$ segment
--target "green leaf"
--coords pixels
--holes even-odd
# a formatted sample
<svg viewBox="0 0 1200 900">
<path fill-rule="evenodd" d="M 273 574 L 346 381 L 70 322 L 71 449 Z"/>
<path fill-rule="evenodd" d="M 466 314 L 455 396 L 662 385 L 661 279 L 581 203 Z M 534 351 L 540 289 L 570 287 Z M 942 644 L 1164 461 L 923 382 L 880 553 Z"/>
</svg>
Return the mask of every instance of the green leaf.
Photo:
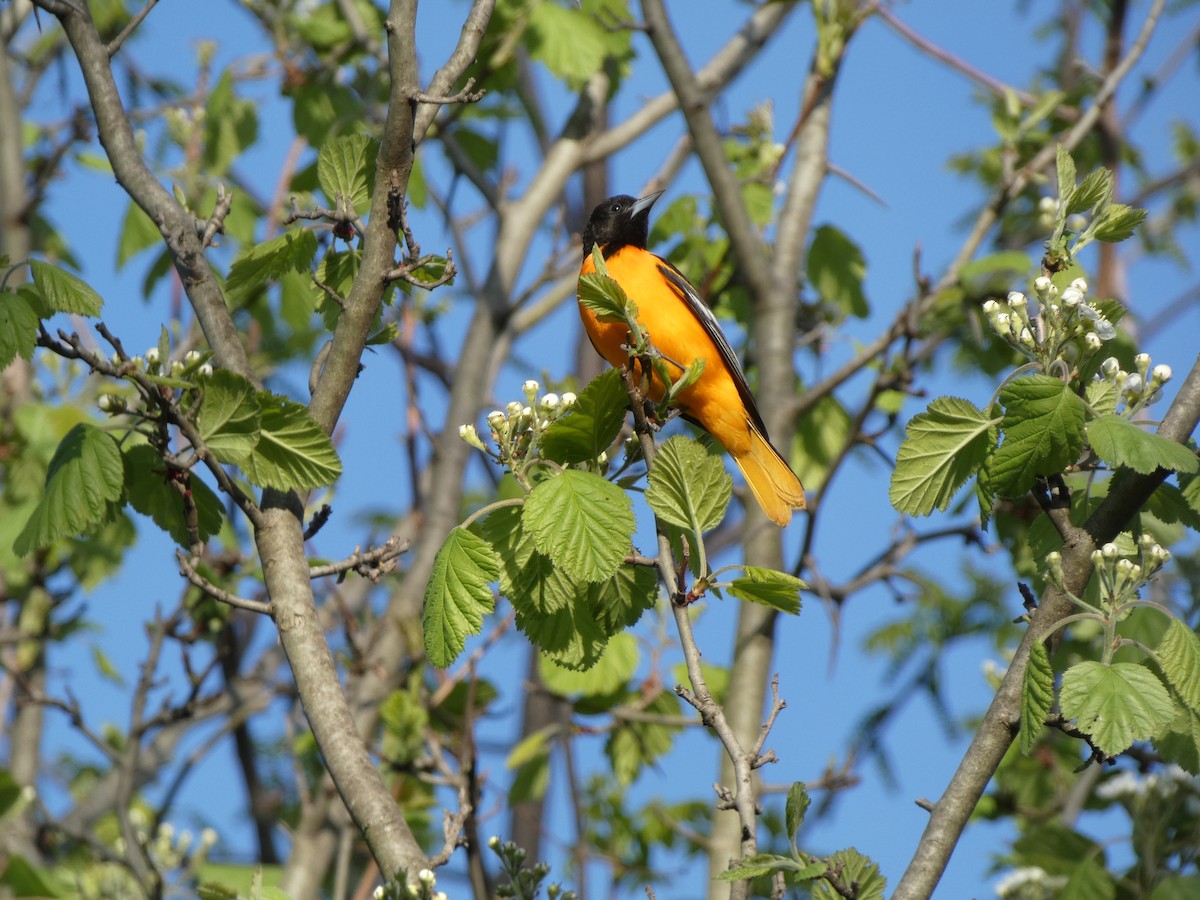
<svg viewBox="0 0 1200 900">
<path fill-rule="evenodd" d="M 673 436 L 660 446 L 649 474 L 645 497 L 650 508 L 660 519 L 683 528 L 703 533 L 716 528 L 723 520 L 732 494 L 732 479 L 725 469 L 721 458 L 710 454 L 699 442 L 680 436 Z"/>
<path fill-rule="evenodd" d="M 1159 679 L 1143 665 L 1132 663 L 1117 663 L 1109 666 L 1093 661 L 1083 661 L 1064 672 L 1059 699 L 1060 708 L 1065 718 L 1077 720 L 1079 729 L 1090 735 L 1098 748 L 1107 755 L 1114 756 L 1126 750 L 1134 741 L 1154 738 L 1165 731 L 1176 715 L 1177 707 Z"/>
<path fill-rule="evenodd" d="M 1112 196 L 1114 182 L 1112 173 L 1104 168 L 1097 168 L 1088 174 L 1078 186 L 1071 192 L 1069 201 L 1065 212 L 1070 215 L 1091 209 L 1110 200 Z"/>
<path fill-rule="evenodd" d="M 1200 713 L 1200 639 L 1192 629 L 1178 619 L 1172 618 L 1155 652 L 1155 657 L 1168 681 L 1188 707 L 1195 712 Z"/>
<path fill-rule="evenodd" d="M 539 658 L 539 673 L 547 689 L 561 696 L 611 694 L 626 686 L 635 673 L 640 659 L 637 641 L 630 633 L 619 633 L 610 639 L 594 665 L 584 672 L 564 667 L 544 656 Z"/>
<path fill-rule="evenodd" d="M 785 818 L 787 834 L 794 852 L 796 851 L 796 837 L 804 819 L 811 802 L 804 782 L 797 781 L 792 784 L 788 792 L 785 807 Z"/>
<path fill-rule="evenodd" d="M 1122 241 L 1130 237 L 1148 214 L 1147 210 L 1130 207 L 1124 204 L 1117 203 L 1109 205 L 1102 218 L 1093 231 L 1095 239 L 1106 242 L 1114 243 Z"/>
<path fill-rule="evenodd" d="M 802 580 L 789 574 L 766 568 L 751 566 L 744 566 L 745 576 L 734 579 L 728 586 L 729 593 L 740 599 L 760 604 L 786 613 L 799 614 L 801 604 L 799 592 L 808 587 Z"/>
<path fill-rule="evenodd" d="M 378 144 L 365 134 L 342 135 L 322 143 L 318 157 L 317 173 L 319 182 L 331 206 L 337 207 L 339 197 L 345 199 L 357 214 L 362 215 L 369 211 Z"/>
<path fill-rule="evenodd" d="M 197 425 L 202 439 L 207 447 L 220 460 L 240 465 L 248 460 L 259 440 L 261 413 L 254 386 L 245 378 L 227 370 L 217 369 L 203 383 L 203 392 L 197 418 Z"/>
<path fill-rule="evenodd" d="M 1111 876 L 1102 863 L 1094 856 L 1087 856 L 1072 868 L 1066 884 L 1058 895 L 1058 900 L 1112 900 L 1116 895 L 1116 886 Z"/>
<path fill-rule="evenodd" d="M 830 393 L 818 400 L 805 414 L 797 425 L 789 461 L 796 475 L 809 492 L 816 491 L 824 484 L 830 468 L 839 457 L 848 437 L 852 422 L 849 414 L 838 400 Z M 899 412 L 899 407 L 906 395 L 899 391 L 890 391 L 877 398 L 877 407 L 882 408 L 884 404 L 894 404 L 883 411 L 893 414 Z"/>
<path fill-rule="evenodd" d="M 1060 206 L 1065 216 L 1065 210 L 1069 205 L 1076 186 L 1076 167 L 1070 153 L 1061 145 L 1057 145 L 1056 164 L 1058 191 Z"/>
<path fill-rule="evenodd" d="M 568 465 L 594 459 L 609 448 L 620 432 L 624 422 L 629 400 L 620 372 L 610 368 L 594 379 L 579 393 L 574 404 L 567 413 L 548 427 L 542 435 L 541 450 L 543 456 L 564 465 Z"/>
<path fill-rule="evenodd" d="M 1036 745 L 1054 698 L 1054 674 L 1045 645 L 1039 640 L 1032 645 L 1023 681 L 1020 722 L 1020 751 L 1027 756 Z"/>
<path fill-rule="evenodd" d="M 1166 762 L 1174 762 L 1193 775 L 1200 774 L 1200 715 L 1192 710 L 1181 705 L 1178 714 L 1166 731 L 1153 739 L 1153 746 Z"/>
<path fill-rule="evenodd" d="M 262 407 L 258 442 L 250 456 L 241 464 L 247 478 L 255 485 L 283 490 L 304 490 L 333 483 L 342 474 L 342 464 L 329 437 L 315 420 L 306 406 L 267 392 L 259 392 L 258 399 Z"/>
<path fill-rule="evenodd" d="M 535 485 L 524 506 L 523 521 L 525 529 L 532 535 L 536 548 L 546 555 L 570 577 L 596 582 L 606 579 L 616 571 L 630 551 L 635 522 L 629 499 L 619 487 L 591 473 L 570 470 Z"/>
<path fill-rule="evenodd" d="M 1147 900 L 1191 900 L 1200 895 L 1200 876 L 1194 875 L 1167 875 L 1156 883 Z"/>
<path fill-rule="evenodd" d="M 226 294 L 233 301 L 240 302 L 246 299 L 257 289 L 281 278 L 291 272 L 307 273 L 318 249 L 315 233 L 305 228 L 295 228 L 265 242 L 248 247 L 239 254 L 232 264 L 226 283 Z"/>
<path fill-rule="evenodd" d="M 136 511 L 149 517 L 182 547 L 189 547 L 191 543 L 186 520 L 185 496 L 169 481 L 167 467 L 154 448 L 147 444 L 138 444 L 127 449 L 123 455 L 126 498 Z M 195 507 L 198 540 L 205 542 L 220 530 L 223 519 L 223 507 L 219 498 L 196 474 L 181 472 Z"/>
<path fill-rule="evenodd" d="M 1090 381 L 1085 388 L 1084 399 L 1098 417 L 1116 412 L 1118 397 L 1115 385 L 1107 381 Z"/>
<path fill-rule="evenodd" d="M 768 853 L 760 853 L 732 863 L 730 868 L 715 875 L 716 880 L 730 882 L 762 877 L 769 875 L 777 871 L 785 871 L 795 869 L 797 865 L 796 861 L 789 857 Z"/>
<path fill-rule="evenodd" d="M 605 749 L 611 763 L 613 775 L 619 785 L 627 787 L 633 783 L 642 769 L 670 751 L 680 727 L 649 722 L 624 722 L 610 734 Z M 679 701 L 673 693 L 661 691 L 642 710 L 652 716 L 680 716 Z M 642 697 L 636 693 L 629 697 L 631 702 L 642 702 Z"/>
<path fill-rule="evenodd" d="M 899 450 L 888 496 L 897 511 L 911 515 L 928 515 L 935 509 L 944 510 L 961 485 L 980 468 L 989 449 L 994 445 L 997 419 L 990 418 L 965 399 L 941 396 L 933 401 L 926 412 L 916 415 L 907 425 L 905 438 Z"/>
<path fill-rule="evenodd" d="M 857 881 L 858 887 L 855 900 L 882 900 L 886 886 L 886 880 L 880 872 L 877 864 L 853 848 L 848 848 L 836 852 L 826 860 L 830 867 L 841 865 L 841 882 L 847 886 Z M 812 886 L 812 896 L 818 900 L 839 900 L 839 895 L 827 881 L 815 881 Z"/>
<path fill-rule="evenodd" d="M 600 630 L 589 608 L 586 583 L 568 578 L 541 554 L 535 554 L 525 571 L 533 576 L 510 596 L 515 610 L 517 627 L 549 658 L 562 666 L 583 671 L 595 665 L 604 651 L 609 636 Z M 552 610 L 537 609 L 535 603 L 548 601 L 554 604 Z"/>
<path fill-rule="evenodd" d="M 866 275 L 866 262 L 860 247 L 840 230 L 831 225 L 822 225 L 816 229 L 807 257 L 807 280 L 823 300 L 840 311 L 842 316 L 851 315 L 865 319 L 869 314 L 869 308 L 862 286 Z"/>
<path fill-rule="evenodd" d="M 499 577 L 500 565 L 494 550 L 484 539 L 461 527 L 456 527 L 450 533 L 436 556 L 425 593 L 422 615 L 425 649 L 432 664 L 439 668 L 447 668 L 462 651 L 468 635 L 480 633 L 484 614 L 494 610 L 494 600 L 490 584 Z"/>
<path fill-rule="evenodd" d="M 1144 475 L 1161 468 L 1187 473 L 1197 472 L 1198 462 L 1195 453 L 1183 445 L 1143 429 L 1116 414 L 1108 414 L 1096 418 L 1087 426 L 1087 437 L 1092 448 L 1100 458 L 1114 466 L 1126 466 Z"/>
<path fill-rule="evenodd" d="M 571 91 L 578 90 L 600 69 L 611 45 L 610 36 L 599 19 L 580 9 L 569 8 L 553 2 L 536 3 L 530 12 L 526 40 L 532 57 L 545 65 L 555 76 L 564 80 Z"/>
<path fill-rule="evenodd" d="M 656 569 L 644 566 L 621 566 L 613 576 L 601 582 L 586 584 L 588 607 L 601 633 L 610 636 L 637 623 L 645 611 L 653 607 L 658 597 L 658 583 Z"/>
<path fill-rule="evenodd" d="M 123 687 L 125 682 L 119 671 L 99 645 L 92 644 L 91 649 L 93 662 L 100 677 L 116 686 Z"/>
<path fill-rule="evenodd" d="M 32 359 L 37 340 L 39 317 L 37 312 L 28 299 L 13 291 L 3 290 L 0 294 L 0 370 L 4 369 L 18 356 L 26 360 Z"/>
<path fill-rule="evenodd" d="M 1035 375 L 1012 380 L 1000 393 L 1000 401 L 1006 411 L 1002 424 L 1004 440 L 992 455 L 989 466 L 992 487 L 1000 496 L 1017 497 L 1029 492 L 1038 476 L 1056 474 L 1078 459 L 1083 445 L 1085 407 L 1066 383 L 1049 376 Z"/>
<path fill-rule="evenodd" d="M 578 298 L 580 305 L 594 313 L 601 322 L 625 322 L 629 318 L 636 319 L 638 312 L 636 303 L 630 299 L 617 281 L 609 277 L 601 249 L 597 245 L 590 256 L 597 271 L 580 277 L 578 284 Z"/>
<path fill-rule="evenodd" d="M 523 580 L 522 571 L 536 551 L 531 538 L 525 532 L 522 523 L 522 510 L 520 506 L 502 506 L 493 510 L 474 526 L 495 551 L 500 564 L 499 585 L 502 593 L 511 597 L 515 588 Z"/>
<path fill-rule="evenodd" d="M 236 96 L 234 92 L 234 81 L 230 70 L 225 70 L 209 95 L 206 105 L 204 121 L 205 142 L 204 151 L 205 171 L 214 177 L 224 175 L 237 157 L 257 140 L 258 132 L 257 106 L 254 101 Z"/>
<path fill-rule="evenodd" d="M 92 317 L 98 316 L 103 304 L 101 297 L 88 285 L 78 277 L 55 266 L 38 260 L 30 260 L 30 267 L 34 284 L 48 307 L 53 311 Z"/>
<path fill-rule="evenodd" d="M 120 499 L 124 482 L 121 454 L 116 441 L 106 432 L 89 424 L 79 424 L 70 429 L 58 446 L 48 466 L 44 491 L 29 519 L 15 541 L 14 551 L 22 557 L 35 549 L 47 547 L 60 538 L 78 535 L 107 520 L 111 513 L 110 505 Z"/>
<path fill-rule="evenodd" d="M 519 741 L 510 752 L 506 760 L 506 767 L 515 772 L 509 793 L 509 805 L 540 798 L 544 794 L 549 782 L 549 756 L 553 740 L 561 731 L 561 725 L 551 724 L 536 730 Z"/>
<path fill-rule="evenodd" d="M 135 255 L 159 243 L 163 237 L 152 219 L 134 202 L 130 200 L 118 239 L 116 268 L 120 270 Z"/>
<path fill-rule="evenodd" d="M 66 896 L 78 896 L 77 890 L 71 890 L 66 894 L 58 890 L 54 872 L 35 865 L 18 855 L 12 854 L 5 859 L 5 867 L 0 875 L 0 884 L 12 891 L 11 895 L 17 897 L 55 898 Z"/>
</svg>

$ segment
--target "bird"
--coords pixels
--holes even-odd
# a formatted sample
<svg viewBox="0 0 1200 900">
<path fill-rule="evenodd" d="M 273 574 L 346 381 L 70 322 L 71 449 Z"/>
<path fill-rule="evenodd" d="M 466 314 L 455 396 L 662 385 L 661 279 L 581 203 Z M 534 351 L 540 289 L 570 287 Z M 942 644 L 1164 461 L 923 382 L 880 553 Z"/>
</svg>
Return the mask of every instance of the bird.
<svg viewBox="0 0 1200 900">
<path fill-rule="evenodd" d="M 677 377 L 695 360 L 704 359 L 704 367 L 697 381 L 679 394 L 676 403 L 684 417 L 714 437 L 732 457 L 765 515 L 781 527 L 790 523 L 793 510 L 806 508 L 804 494 L 799 478 L 769 440 L 765 426 L 738 359 L 705 300 L 674 265 L 647 249 L 650 210 L 663 191 L 638 198 L 628 195 L 612 196 L 595 207 L 582 234 L 583 253 L 580 277 L 595 272 L 592 250 L 600 247 L 608 273 L 637 305 L 637 320 L 647 332 L 650 342 Z M 602 321 L 580 301 L 579 308 L 585 330 L 595 350 L 617 369 L 630 364 L 628 326 L 622 321 Z M 649 398 L 657 402 L 664 396 L 664 384 L 653 374 L 649 386 Z"/>
</svg>

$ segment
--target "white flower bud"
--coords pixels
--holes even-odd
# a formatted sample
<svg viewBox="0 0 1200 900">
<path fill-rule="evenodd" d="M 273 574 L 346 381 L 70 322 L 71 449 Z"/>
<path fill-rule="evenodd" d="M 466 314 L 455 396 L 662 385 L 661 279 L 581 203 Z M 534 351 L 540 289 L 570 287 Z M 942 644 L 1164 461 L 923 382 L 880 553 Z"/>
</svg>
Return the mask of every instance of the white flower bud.
<svg viewBox="0 0 1200 900">
<path fill-rule="evenodd" d="M 1012 291 L 1007 296 L 1007 301 L 1010 308 L 1017 309 L 1025 309 L 1027 302 L 1027 298 L 1022 292 Z"/>
<path fill-rule="evenodd" d="M 1151 374 L 1152 382 L 1155 386 L 1160 386 L 1170 380 L 1172 376 L 1172 370 L 1170 366 L 1165 364 L 1155 365 Z"/>
<path fill-rule="evenodd" d="M 136 367 L 140 368 L 145 366 L 145 361 L 144 357 L 140 356 L 135 356 L 130 359 L 130 363 Z"/>
<path fill-rule="evenodd" d="M 434 872 L 427 868 L 423 868 L 418 873 L 418 879 L 424 886 L 431 887 L 435 882 L 435 876 Z"/>
<path fill-rule="evenodd" d="M 386 895 L 384 886 L 379 886 L 374 889 L 372 895 L 373 900 L 384 900 Z"/>
<path fill-rule="evenodd" d="M 182 376 L 185 370 L 185 366 L 183 362 L 179 360 L 172 361 L 171 370 L 171 375 L 177 377 Z"/>
<path fill-rule="evenodd" d="M 541 398 L 540 403 L 541 408 L 548 410 L 552 410 L 558 407 L 560 400 L 559 396 L 554 393 L 548 393 Z"/>
<path fill-rule="evenodd" d="M 1018 338 L 1019 342 L 1024 346 L 1032 348 L 1032 347 L 1037 346 L 1031 331 L 1028 327 L 1022 327 Z"/>
<path fill-rule="evenodd" d="M 1072 309 L 1084 301 L 1084 294 L 1073 287 L 1069 287 L 1063 292 L 1061 297 L 1063 305 Z"/>
<path fill-rule="evenodd" d="M 1118 558 L 1119 554 L 1119 549 L 1113 542 L 1108 542 L 1101 546 L 1101 552 L 1104 558 L 1110 560 Z"/>
<path fill-rule="evenodd" d="M 485 446 L 473 424 L 460 425 L 458 431 L 460 438 L 471 446 L 481 450 L 486 450 Z"/>
<path fill-rule="evenodd" d="M 1082 294 L 1086 294 L 1088 290 L 1088 284 L 1086 280 L 1082 278 L 1076 278 L 1071 282 L 1070 287 L 1078 291 Z"/>
<path fill-rule="evenodd" d="M 573 392 L 568 391 L 563 393 L 561 400 L 564 408 L 570 408 L 575 402 L 578 396 Z"/>
<path fill-rule="evenodd" d="M 524 406 L 521 410 L 521 415 L 529 418 L 532 414 L 532 409 L 528 406 Z"/>
<path fill-rule="evenodd" d="M 525 381 L 522 386 L 522 390 L 527 394 L 536 394 L 540 387 L 539 383 L 535 380 L 530 379 Z"/>
<path fill-rule="evenodd" d="M 603 465 L 608 462 L 608 456 L 607 451 L 602 451 L 597 458 L 598 464 Z"/>
<path fill-rule="evenodd" d="M 1109 357 L 1103 361 L 1100 368 L 1101 372 L 1107 380 L 1112 381 L 1115 379 L 1120 369 L 1118 360 L 1114 357 Z"/>
<path fill-rule="evenodd" d="M 506 417 L 504 412 L 500 410 L 494 410 L 489 412 L 486 418 L 489 425 L 494 429 L 498 429 L 500 425 L 502 425 Z"/>
<path fill-rule="evenodd" d="M 506 405 L 506 411 L 509 418 L 520 415 L 523 408 L 523 405 L 513 400 Z"/>
<path fill-rule="evenodd" d="M 156 365 L 159 363 L 160 359 L 158 348 L 156 346 L 150 348 L 145 352 L 144 357 L 148 365 Z"/>
<path fill-rule="evenodd" d="M 1140 375 L 1136 373 L 1132 373 L 1128 375 L 1123 388 L 1123 392 L 1131 395 L 1140 396 L 1143 391 L 1143 382 Z"/>
<path fill-rule="evenodd" d="M 1097 549 L 1090 554 L 1091 561 L 1094 566 L 1099 567 L 1104 563 L 1104 556 L 1101 550 Z"/>
<path fill-rule="evenodd" d="M 1084 337 L 1085 345 L 1089 351 L 1094 352 L 1099 350 L 1103 343 L 1099 335 L 1094 332 L 1088 332 Z"/>
<path fill-rule="evenodd" d="M 985 314 L 992 316 L 999 311 L 999 303 L 993 299 L 988 299 L 983 303 L 982 308 Z"/>
<path fill-rule="evenodd" d="M 1058 202 L 1056 198 L 1048 196 L 1044 196 L 1039 199 L 1038 206 L 1039 211 L 1043 213 L 1048 213 L 1052 214 L 1056 212 L 1058 208 Z"/>
<path fill-rule="evenodd" d="M 199 351 L 191 350 L 186 353 L 184 357 L 185 366 L 193 366 L 200 362 L 202 355 Z"/>
<path fill-rule="evenodd" d="M 1035 291 L 1040 297 L 1044 298 L 1053 286 L 1051 279 L 1046 276 L 1039 276 L 1034 283 Z"/>
<path fill-rule="evenodd" d="M 114 399 L 113 395 L 107 394 L 103 394 L 98 397 L 97 404 L 101 411 L 107 412 L 111 411 Z"/>
<path fill-rule="evenodd" d="M 201 365 L 197 371 L 198 376 L 204 378 L 212 377 L 213 372 L 213 368 L 211 364 L 206 363 Z"/>
<path fill-rule="evenodd" d="M 200 843 L 203 848 L 209 848 L 216 844 L 218 840 L 218 834 L 212 827 L 206 827 L 201 831 L 200 838 Z"/>
<path fill-rule="evenodd" d="M 488 847 L 494 850 L 498 849 L 501 844 L 501 840 L 498 836 L 494 835 L 488 838 L 487 843 Z"/>
</svg>

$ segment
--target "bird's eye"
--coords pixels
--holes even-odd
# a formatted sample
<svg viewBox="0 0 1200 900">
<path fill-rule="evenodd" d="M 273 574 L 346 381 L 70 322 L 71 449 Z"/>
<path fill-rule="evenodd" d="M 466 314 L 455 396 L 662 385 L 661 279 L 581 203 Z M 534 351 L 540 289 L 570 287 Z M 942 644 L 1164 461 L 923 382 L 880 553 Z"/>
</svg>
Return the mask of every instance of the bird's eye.
<svg viewBox="0 0 1200 900">
<path fill-rule="evenodd" d="M 610 212 L 617 213 L 621 212 L 623 209 L 623 205 L 620 203 L 613 203 L 610 208 Z"/>
</svg>

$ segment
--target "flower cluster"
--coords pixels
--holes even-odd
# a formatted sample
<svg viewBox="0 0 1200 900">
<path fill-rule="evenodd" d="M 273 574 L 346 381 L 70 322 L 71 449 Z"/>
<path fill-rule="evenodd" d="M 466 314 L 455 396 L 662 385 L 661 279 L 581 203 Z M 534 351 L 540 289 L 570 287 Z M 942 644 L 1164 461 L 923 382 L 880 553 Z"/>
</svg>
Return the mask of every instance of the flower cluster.
<svg viewBox="0 0 1200 900">
<path fill-rule="evenodd" d="M 997 883 L 995 889 L 997 896 L 1011 900 L 1049 900 L 1058 896 L 1067 883 L 1067 876 L 1053 876 L 1040 867 L 1031 866 L 1014 869 Z"/>
<path fill-rule="evenodd" d="M 373 900 L 448 900 L 446 892 L 435 891 L 436 883 L 436 874 L 428 868 L 423 868 L 417 873 L 415 882 L 411 882 L 406 878 L 399 878 L 376 888 L 372 895 Z"/>
<path fill-rule="evenodd" d="M 473 447 L 486 453 L 502 464 L 512 469 L 525 459 L 545 428 L 566 413 L 576 401 L 576 395 L 570 391 L 560 394 L 549 392 L 539 398 L 540 384 L 534 380 L 527 380 L 522 386 L 525 402 L 512 401 L 502 410 L 492 410 L 486 417 L 491 439 L 497 449 L 493 451 L 482 438 L 473 423 L 459 426 L 459 437 Z"/>
<path fill-rule="evenodd" d="M 1115 328 L 1098 307 L 1087 300 L 1088 283 L 1079 277 L 1062 291 L 1045 275 L 1034 281 L 1036 311 L 1030 311 L 1030 298 L 1017 291 L 1010 292 L 1003 304 L 995 300 L 988 300 L 982 305 L 992 329 L 1011 346 L 1049 372 L 1060 358 L 1074 366 L 1080 361 L 1080 342 L 1084 354 L 1089 355 L 1099 350 L 1103 343 L 1117 336 Z"/>
<path fill-rule="evenodd" d="M 1090 557 L 1099 580 L 1102 602 L 1115 608 L 1129 600 L 1136 599 L 1140 590 L 1163 566 L 1171 556 L 1171 552 L 1159 545 L 1151 535 L 1143 533 L 1137 542 L 1136 559 L 1122 553 L 1117 544 L 1109 542 L 1093 552 Z M 1047 578 L 1058 588 L 1064 590 L 1062 560 L 1060 552 L 1054 551 L 1046 556 Z"/>
<path fill-rule="evenodd" d="M 1108 801 L 1140 800 L 1148 797 L 1165 798 L 1177 796 L 1181 791 L 1187 793 L 1189 807 L 1197 807 L 1191 814 L 1200 813 L 1200 779 L 1190 774 L 1176 764 L 1172 764 L 1159 771 L 1146 774 L 1124 770 L 1103 781 L 1096 789 L 1096 796 Z"/>
<path fill-rule="evenodd" d="M 1162 387 L 1172 378 L 1172 371 L 1169 365 L 1162 364 L 1151 367 L 1151 358 L 1149 354 L 1141 353 L 1134 357 L 1136 372 L 1128 372 L 1121 368 L 1118 360 L 1114 357 L 1107 358 L 1101 365 L 1095 380 L 1106 382 L 1115 388 L 1118 403 L 1125 403 L 1125 416 L 1131 416 L 1160 397 Z"/>
<path fill-rule="evenodd" d="M 512 841 L 503 841 L 497 836 L 491 836 L 486 845 L 498 856 L 503 870 L 510 882 L 498 886 L 495 893 L 497 897 L 533 897 L 538 895 L 543 882 L 550 873 L 550 866 L 544 862 L 536 862 L 531 868 L 525 865 L 526 851 Z M 575 891 L 565 890 L 557 883 L 551 883 L 547 888 L 547 897 L 551 900 L 576 900 Z"/>
<path fill-rule="evenodd" d="M 122 359 L 119 354 L 114 354 L 110 362 L 117 371 L 111 374 L 121 375 L 128 373 L 132 369 L 139 369 L 151 376 L 182 378 L 192 377 L 207 378 L 213 374 L 213 367 L 209 361 L 211 354 L 193 350 L 187 352 L 182 359 L 173 360 L 168 364 L 162 359 L 158 346 L 152 346 L 142 355 Z M 100 410 L 111 415 L 118 415 L 129 411 L 129 401 L 125 395 L 110 393 L 105 393 L 98 396 L 97 403 Z"/>
</svg>

